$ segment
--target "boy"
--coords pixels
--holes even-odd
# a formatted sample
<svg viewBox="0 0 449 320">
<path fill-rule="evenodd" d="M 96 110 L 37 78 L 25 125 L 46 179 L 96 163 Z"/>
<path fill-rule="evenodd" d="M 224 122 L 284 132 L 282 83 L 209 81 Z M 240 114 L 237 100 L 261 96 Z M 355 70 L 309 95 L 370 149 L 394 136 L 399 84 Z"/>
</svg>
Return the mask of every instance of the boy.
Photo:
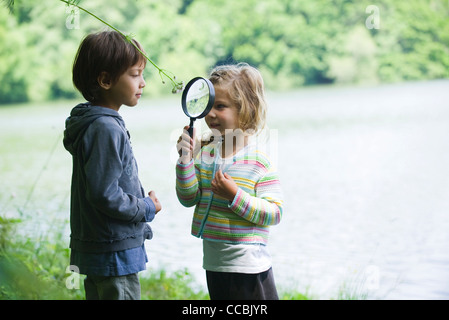
<svg viewBox="0 0 449 320">
<path fill-rule="evenodd" d="M 88 102 L 75 106 L 66 122 L 66 129 L 64 133 L 64 146 L 72 154 L 73 162 L 70 223 L 71 227 L 71 264 L 77 266 L 82 274 L 86 274 L 85 285 L 86 299 L 140 299 L 140 284 L 137 272 L 144 270 L 147 259 L 143 240 L 152 238 L 152 231 L 148 224 L 161 209 L 161 205 L 152 190 L 146 198 L 138 176 L 138 171 L 130 143 L 130 137 L 123 120 L 118 112 L 122 104 L 129 106 L 135 106 L 141 96 L 145 83 L 143 76 L 146 60 L 133 45 L 117 32 L 108 31 L 88 35 L 81 44 L 75 59 L 73 70 L 73 83 Z"/>
</svg>

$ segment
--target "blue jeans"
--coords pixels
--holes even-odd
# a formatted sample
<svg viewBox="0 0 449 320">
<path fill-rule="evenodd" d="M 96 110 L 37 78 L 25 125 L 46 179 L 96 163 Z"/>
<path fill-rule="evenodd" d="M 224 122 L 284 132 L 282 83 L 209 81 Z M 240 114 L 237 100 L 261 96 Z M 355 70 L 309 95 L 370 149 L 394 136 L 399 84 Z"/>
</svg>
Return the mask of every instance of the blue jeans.
<svg viewBox="0 0 449 320">
<path fill-rule="evenodd" d="M 139 278 L 137 273 L 121 276 L 96 276 L 88 275 L 84 281 L 86 300 L 140 300 L 140 294 L 141 294 Z"/>
</svg>

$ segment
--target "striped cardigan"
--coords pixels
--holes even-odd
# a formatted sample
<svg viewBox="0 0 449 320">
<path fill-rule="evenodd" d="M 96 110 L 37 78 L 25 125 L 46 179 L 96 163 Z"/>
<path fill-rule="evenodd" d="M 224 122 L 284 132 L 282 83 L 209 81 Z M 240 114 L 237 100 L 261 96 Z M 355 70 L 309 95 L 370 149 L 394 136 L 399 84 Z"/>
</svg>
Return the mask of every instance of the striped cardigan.
<svg viewBox="0 0 449 320">
<path fill-rule="evenodd" d="M 226 172 L 232 177 L 238 186 L 238 192 L 232 202 L 214 194 L 211 190 L 211 183 L 217 169 L 214 160 L 215 149 L 213 143 L 203 147 L 197 157 L 188 164 L 178 163 L 176 167 L 176 190 L 178 198 L 182 205 L 189 207 L 196 205 L 192 223 L 192 235 L 209 240 L 228 243 L 261 244 L 267 244 L 270 225 L 275 225 L 280 222 L 282 215 L 282 193 L 277 173 L 266 156 L 254 146 L 248 146 L 233 159 L 233 163 Z"/>
</svg>

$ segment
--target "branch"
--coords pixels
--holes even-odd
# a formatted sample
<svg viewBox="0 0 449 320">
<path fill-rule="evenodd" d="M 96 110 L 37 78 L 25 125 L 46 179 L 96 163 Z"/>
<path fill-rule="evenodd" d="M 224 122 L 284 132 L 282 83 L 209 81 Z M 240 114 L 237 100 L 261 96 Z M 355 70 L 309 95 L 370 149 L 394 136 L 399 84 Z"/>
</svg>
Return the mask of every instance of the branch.
<svg viewBox="0 0 449 320">
<path fill-rule="evenodd" d="M 14 0 L 2 0 L 2 2 L 4 2 L 6 7 L 10 12 L 11 13 L 13 12 L 14 6 Z"/>
<path fill-rule="evenodd" d="M 141 50 L 138 47 L 133 41 L 133 37 L 130 35 L 126 35 L 116 28 L 104 20 L 99 17 L 88 10 L 80 6 L 79 5 L 80 0 L 59 0 L 64 3 L 65 3 L 69 6 L 74 6 L 90 15 L 107 26 L 120 34 L 140 52 L 159 72 L 162 78 L 162 75 L 166 77 L 171 81 L 173 88 L 171 93 L 177 93 L 183 90 L 184 86 L 184 82 L 175 82 L 175 76 L 168 75 L 166 70 L 162 69 L 151 59 Z M 165 83 L 163 80 L 163 78 L 161 82 Z"/>
<path fill-rule="evenodd" d="M 173 86 L 172 93 L 176 93 L 180 92 L 184 89 L 184 85 L 183 81 L 177 82 L 175 76 L 170 72 L 171 75 L 169 75 L 167 70 L 161 68 L 141 50 L 135 43 L 133 39 L 132 35 L 126 35 L 122 32 L 104 20 L 99 17 L 88 10 L 84 8 L 79 5 L 80 0 L 59 0 L 68 6 L 72 6 L 77 8 L 83 11 L 107 26 L 120 34 L 140 52 L 158 71 L 162 81 L 165 84 L 163 77 L 164 76 L 170 80 Z M 11 13 L 14 8 L 14 0 L 2 0 L 5 4 Z"/>
</svg>

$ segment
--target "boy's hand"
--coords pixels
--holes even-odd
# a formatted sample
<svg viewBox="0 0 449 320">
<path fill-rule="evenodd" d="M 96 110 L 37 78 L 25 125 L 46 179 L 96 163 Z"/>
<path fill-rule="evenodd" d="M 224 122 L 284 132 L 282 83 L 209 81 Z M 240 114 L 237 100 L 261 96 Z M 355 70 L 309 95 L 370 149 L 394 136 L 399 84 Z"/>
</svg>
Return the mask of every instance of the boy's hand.
<svg viewBox="0 0 449 320">
<path fill-rule="evenodd" d="M 152 200 L 156 208 L 156 213 L 157 213 L 162 209 L 161 204 L 156 196 L 155 192 L 154 191 L 150 191 L 148 194 L 148 195 Z"/>
<path fill-rule="evenodd" d="M 184 164 L 188 163 L 192 160 L 194 147 L 194 143 L 195 129 L 194 129 L 192 139 L 189 135 L 187 131 L 189 127 L 190 126 L 185 126 L 184 129 L 183 133 L 179 138 L 177 142 L 177 150 L 180 157 L 180 162 Z"/>
<path fill-rule="evenodd" d="M 230 201 L 233 201 L 238 190 L 238 187 L 234 180 L 226 173 L 223 174 L 221 170 L 217 170 L 215 177 L 211 183 L 212 192 Z"/>
</svg>

